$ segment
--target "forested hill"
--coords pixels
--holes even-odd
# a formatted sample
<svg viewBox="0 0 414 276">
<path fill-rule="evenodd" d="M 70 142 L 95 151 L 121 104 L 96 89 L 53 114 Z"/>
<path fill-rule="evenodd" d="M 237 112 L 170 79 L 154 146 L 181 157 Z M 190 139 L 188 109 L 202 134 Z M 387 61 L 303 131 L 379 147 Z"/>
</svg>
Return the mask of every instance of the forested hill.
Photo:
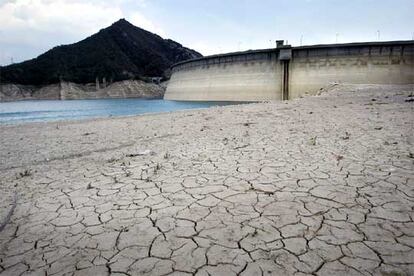
<svg viewBox="0 0 414 276">
<path fill-rule="evenodd" d="M 115 81 L 145 77 L 156 77 L 163 76 L 166 71 L 172 64 L 189 59 L 201 57 L 200 53 L 184 47 L 180 44 L 169 39 L 164 39 L 157 35 L 137 27 L 125 20 L 121 19 L 107 28 L 103 29 L 97 33 L 75 44 L 59 46 L 52 49 L 34 59 L 1 68 L 1 83 L 7 83 L 41 85 L 56 83 L 61 80 L 79 83 L 88 83 L 95 82 L 96 78 Z"/>
</svg>

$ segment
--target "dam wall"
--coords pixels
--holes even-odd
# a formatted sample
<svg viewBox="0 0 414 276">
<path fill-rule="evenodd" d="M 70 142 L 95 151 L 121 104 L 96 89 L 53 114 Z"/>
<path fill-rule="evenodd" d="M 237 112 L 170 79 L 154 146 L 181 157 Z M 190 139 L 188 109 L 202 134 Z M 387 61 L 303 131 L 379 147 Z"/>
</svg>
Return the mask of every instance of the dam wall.
<svg viewBox="0 0 414 276">
<path fill-rule="evenodd" d="M 314 95 L 321 89 L 333 83 L 378 84 L 414 84 L 414 41 L 392 41 L 390 42 L 376 42 L 307 46 L 299 47 L 281 46 L 277 48 L 217 55 L 191 60 L 176 64 L 172 68 L 172 74 L 164 98 L 170 100 L 208 101 L 253 101 L 293 99 L 307 94 Z"/>
<path fill-rule="evenodd" d="M 281 86 L 281 71 L 277 52 L 273 51 L 256 51 L 256 52 L 241 54 L 232 54 L 200 59 L 185 63 L 175 67 L 172 71 L 172 77 L 167 87 L 167 91 L 164 97 L 165 99 L 203 101 L 207 100 L 234 101 L 242 101 L 273 100 L 281 99 L 281 95 L 275 88 Z"/>
<path fill-rule="evenodd" d="M 408 43 L 391 42 L 389 43 L 360 43 L 343 45 L 312 47 L 299 47 L 293 50 L 290 70 L 289 93 L 290 98 L 294 98 L 299 97 L 305 94 L 314 94 L 320 89 L 332 83 L 373 84 L 414 84 L 414 42 Z"/>
</svg>

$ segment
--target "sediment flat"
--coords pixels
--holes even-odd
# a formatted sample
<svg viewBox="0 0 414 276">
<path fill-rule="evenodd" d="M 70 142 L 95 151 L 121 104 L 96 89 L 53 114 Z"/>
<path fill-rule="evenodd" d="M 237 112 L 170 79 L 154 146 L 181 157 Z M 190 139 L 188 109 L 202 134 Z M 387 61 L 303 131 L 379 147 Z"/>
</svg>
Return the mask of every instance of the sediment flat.
<svg viewBox="0 0 414 276">
<path fill-rule="evenodd" d="M 414 275 L 414 106 L 413 85 L 338 85 L 318 95 L 289 101 L 251 104 L 130 117 L 66 122 L 35 123 L 0 127 L 0 275 L 303 275 Z"/>
</svg>

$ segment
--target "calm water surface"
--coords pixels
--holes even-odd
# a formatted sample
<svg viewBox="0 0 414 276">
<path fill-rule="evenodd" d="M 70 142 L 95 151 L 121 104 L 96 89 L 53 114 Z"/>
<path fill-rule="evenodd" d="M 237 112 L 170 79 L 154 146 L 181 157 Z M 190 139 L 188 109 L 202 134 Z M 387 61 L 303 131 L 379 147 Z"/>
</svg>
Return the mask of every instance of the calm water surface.
<svg viewBox="0 0 414 276">
<path fill-rule="evenodd" d="M 65 120 L 94 118 L 116 116 L 124 116 L 151 113 L 165 112 L 188 109 L 201 108 L 206 108 L 212 106 L 232 104 L 229 102 L 187 102 L 160 100 L 130 99 L 99 99 L 95 100 L 47 100 L 25 101 L 10 102 L 0 103 L 0 124 L 12 124 L 30 122 L 52 121 Z"/>
</svg>

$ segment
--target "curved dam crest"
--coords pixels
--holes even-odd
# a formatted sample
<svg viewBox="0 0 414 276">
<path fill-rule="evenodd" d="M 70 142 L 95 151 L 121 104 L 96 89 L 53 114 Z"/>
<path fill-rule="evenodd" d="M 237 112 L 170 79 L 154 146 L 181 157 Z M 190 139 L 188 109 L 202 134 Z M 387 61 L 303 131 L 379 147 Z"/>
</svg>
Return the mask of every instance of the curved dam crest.
<svg viewBox="0 0 414 276">
<path fill-rule="evenodd" d="M 414 40 L 408 41 L 372 42 L 293 47 L 286 45 L 280 45 L 276 48 L 224 54 L 195 59 L 175 64 L 172 68 L 172 74 L 163 99 L 172 100 L 205 101 L 249 101 L 282 100 L 292 99 L 305 95 L 315 95 L 323 88 L 334 83 L 371 84 L 414 84 Z"/>
</svg>

